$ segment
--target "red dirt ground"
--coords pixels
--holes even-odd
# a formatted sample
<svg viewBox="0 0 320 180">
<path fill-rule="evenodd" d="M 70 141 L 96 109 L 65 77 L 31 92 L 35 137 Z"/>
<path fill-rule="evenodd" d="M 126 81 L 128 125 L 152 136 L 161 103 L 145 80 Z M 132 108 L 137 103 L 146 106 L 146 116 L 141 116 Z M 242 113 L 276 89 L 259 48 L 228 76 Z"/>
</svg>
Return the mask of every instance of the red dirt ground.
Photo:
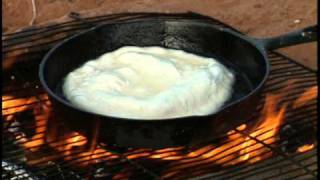
<svg viewBox="0 0 320 180">
<path fill-rule="evenodd" d="M 200 1 L 190 0 L 100 0 L 34 0 L 36 4 L 37 14 L 34 25 L 44 25 L 50 21 L 63 21 L 70 20 L 65 16 L 72 11 L 77 12 L 85 16 L 93 16 L 99 14 L 108 14 L 124 12 L 182 12 L 191 11 L 210 16 L 229 24 L 235 27 L 251 36 L 260 37 L 267 37 L 276 35 L 317 23 L 317 0 L 202 0 Z M 32 0 L 2 0 L 3 33 L 13 32 L 25 27 L 29 26 L 32 18 Z M 317 69 L 317 43 L 309 43 L 309 44 L 290 47 L 279 50 L 281 52 L 313 69 Z"/>
</svg>

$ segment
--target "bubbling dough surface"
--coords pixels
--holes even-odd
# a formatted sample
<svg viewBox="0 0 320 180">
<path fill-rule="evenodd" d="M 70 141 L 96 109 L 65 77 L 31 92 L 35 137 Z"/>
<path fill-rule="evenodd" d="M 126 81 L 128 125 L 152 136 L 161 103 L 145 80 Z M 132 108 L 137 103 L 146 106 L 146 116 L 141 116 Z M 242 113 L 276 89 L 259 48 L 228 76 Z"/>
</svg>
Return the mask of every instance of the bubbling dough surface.
<svg viewBox="0 0 320 180">
<path fill-rule="evenodd" d="M 206 58 L 179 50 L 170 49 L 159 47 L 139 47 L 127 46 L 105 54 L 96 59 L 88 61 L 83 65 L 66 76 L 63 85 L 63 92 L 67 99 L 74 105 L 81 109 L 98 114 L 133 119 L 160 119 L 171 118 L 195 115 L 206 115 L 218 111 L 228 98 L 230 98 L 234 81 L 234 75 L 225 67 L 213 58 Z"/>
</svg>

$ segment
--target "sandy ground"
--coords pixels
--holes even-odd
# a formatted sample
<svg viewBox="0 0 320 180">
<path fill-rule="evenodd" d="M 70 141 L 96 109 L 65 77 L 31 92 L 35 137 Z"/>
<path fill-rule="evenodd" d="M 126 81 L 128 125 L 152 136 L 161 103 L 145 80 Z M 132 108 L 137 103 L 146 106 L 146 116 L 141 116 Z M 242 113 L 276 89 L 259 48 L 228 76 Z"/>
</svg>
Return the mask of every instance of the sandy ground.
<svg viewBox="0 0 320 180">
<path fill-rule="evenodd" d="M 277 35 L 317 23 L 317 0 L 222 0 L 203 0 L 199 1 L 191 0 L 101 0 L 34 0 L 36 9 L 35 21 L 32 21 L 33 15 L 32 0 L 2 0 L 3 12 L 2 10 L 3 25 L 2 29 L 4 33 L 13 32 L 31 25 L 44 25 L 51 21 L 58 21 L 56 20 L 65 21 L 69 19 L 65 16 L 72 11 L 80 13 L 86 16 L 91 16 L 99 14 L 108 14 L 124 12 L 182 12 L 191 11 L 210 16 L 229 24 L 235 27 L 251 36 L 258 37 L 268 37 Z M 317 43 L 310 43 L 308 44 L 295 46 L 278 50 L 281 52 L 313 69 L 317 69 Z"/>
</svg>

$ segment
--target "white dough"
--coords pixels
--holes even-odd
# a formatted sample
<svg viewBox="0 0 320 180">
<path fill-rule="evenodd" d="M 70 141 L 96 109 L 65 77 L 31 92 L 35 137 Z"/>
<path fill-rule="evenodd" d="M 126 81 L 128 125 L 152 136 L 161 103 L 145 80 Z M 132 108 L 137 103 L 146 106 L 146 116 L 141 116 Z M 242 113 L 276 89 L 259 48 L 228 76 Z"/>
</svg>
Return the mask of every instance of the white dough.
<svg viewBox="0 0 320 180">
<path fill-rule="evenodd" d="M 81 109 L 99 114 L 134 119 L 159 119 L 179 117 L 194 115 L 206 115 L 218 111 L 232 93 L 232 86 L 234 82 L 234 76 L 229 70 L 212 58 L 208 58 L 199 56 L 179 50 L 168 49 L 160 47 L 140 47 L 126 46 L 112 52 L 104 54 L 97 59 L 89 61 L 66 76 L 63 86 L 63 91 L 67 99 L 73 104 Z"/>
</svg>

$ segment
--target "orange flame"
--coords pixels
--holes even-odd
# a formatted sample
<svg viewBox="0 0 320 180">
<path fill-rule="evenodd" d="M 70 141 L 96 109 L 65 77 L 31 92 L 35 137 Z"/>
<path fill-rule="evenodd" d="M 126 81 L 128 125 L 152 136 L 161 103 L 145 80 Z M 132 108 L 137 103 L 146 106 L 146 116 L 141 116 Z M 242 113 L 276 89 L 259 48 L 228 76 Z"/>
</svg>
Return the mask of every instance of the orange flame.
<svg viewBox="0 0 320 180">
<path fill-rule="evenodd" d="M 166 161 L 171 161 L 168 169 L 164 172 L 163 177 L 169 177 L 173 176 L 186 168 L 196 168 L 200 165 L 212 166 L 213 165 L 227 166 L 242 163 L 253 163 L 270 156 L 272 152 L 264 144 L 271 146 L 275 143 L 279 129 L 279 127 L 284 119 L 285 113 L 287 108 L 287 104 L 282 104 L 280 108 L 277 108 L 281 97 L 281 93 L 278 95 L 268 94 L 263 107 L 259 126 L 249 129 L 247 124 L 242 124 L 233 130 L 228 132 L 227 140 L 221 145 L 208 145 L 186 154 L 179 152 L 185 147 L 169 148 L 154 151 L 145 149 L 140 149 L 124 156 L 128 159 L 147 158 L 154 159 L 158 159 Z M 18 141 L 23 142 L 23 147 L 32 151 L 37 151 L 42 145 L 47 144 L 59 154 L 48 158 L 34 160 L 31 164 L 35 164 L 47 161 L 50 159 L 63 158 L 79 166 L 85 166 L 106 160 L 110 160 L 120 158 L 118 155 L 98 147 L 90 148 L 88 146 L 89 140 L 84 136 L 76 132 L 70 132 L 64 136 L 57 139 L 44 136 L 47 129 L 47 123 L 50 112 L 50 108 L 41 105 L 41 108 L 34 108 L 34 114 L 39 114 L 35 116 L 36 122 L 36 132 L 34 136 L 30 138 L 22 138 Z M 2 99 L 2 112 L 7 122 L 14 120 L 14 113 L 25 111 L 30 108 L 30 104 L 38 104 L 33 107 L 39 106 L 39 98 L 34 97 L 26 98 L 15 98 L 11 96 L 3 96 Z M 308 89 L 298 98 L 293 102 L 292 107 L 297 108 L 306 104 L 317 97 L 317 87 L 315 86 Z M 301 146 L 296 152 L 305 152 L 314 148 L 315 144 Z M 47 95 L 41 95 L 40 99 L 48 104 Z"/>
<path fill-rule="evenodd" d="M 266 100 L 264 107 L 262 111 L 262 116 L 261 123 L 258 127 L 254 128 L 255 130 L 247 136 L 243 131 L 248 127 L 244 124 L 241 125 L 234 130 L 228 132 L 228 139 L 223 145 L 216 147 L 212 145 L 206 146 L 195 151 L 191 152 L 184 157 L 180 157 L 181 161 L 177 163 L 175 161 L 174 166 L 170 171 L 179 169 L 195 167 L 200 164 L 213 163 L 217 165 L 227 166 L 232 165 L 246 161 L 248 161 L 251 163 L 256 162 L 264 157 L 258 157 L 262 155 L 259 155 L 269 150 L 262 144 L 256 141 L 263 141 L 264 143 L 271 144 L 275 141 L 275 134 L 277 134 L 278 128 L 284 118 L 286 108 L 285 104 L 280 110 L 276 110 L 274 104 L 280 100 L 280 96 L 274 95 L 269 95 Z M 192 163 L 184 164 L 185 162 L 194 162 Z M 179 164 L 183 164 L 184 165 L 179 166 L 175 166 Z M 198 161 L 200 159 L 203 161 Z"/>
<path fill-rule="evenodd" d="M 296 100 L 295 101 L 293 104 L 293 108 L 297 108 L 302 106 L 309 102 L 310 101 L 317 98 L 318 91 L 318 87 L 316 86 L 314 86 L 308 89 Z"/>
<path fill-rule="evenodd" d="M 118 156 L 111 153 L 105 150 L 100 148 L 96 148 L 92 150 L 87 150 L 79 152 L 72 150 L 76 147 L 84 147 L 88 143 L 87 138 L 75 132 L 72 132 L 61 140 L 54 139 L 50 136 L 46 137 L 48 118 L 50 114 L 50 103 L 46 94 L 44 94 L 38 97 L 18 98 L 8 95 L 2 96 L 2 113 L 5 117 L 4 120 L 9 121 L 14 120 L 14 115 L 19 112 L 22 112 L 28 109 L 33 108 L 33 112 L 35 116 L 35 135 L 28 139 L 28 138 L 17 135 L 17 139 L 22 145 L 26 149 L 34 152 L 40 149 L 42 145 L 46 144 L 46 139 L 49 140 L 48 145 L 57 151 L 61 153 L 61 154 L 57 156 L 53 156 L 49 158 L 54 159 L 61 157 L 63 157 L 67 160 L 74 160 L 75 164 L 82 166 L 98 162 L 98 160 L 102 160 L 118 158 Z M 30 164 L 36 164 L 48 161 L 48 158 L 40 159 L 28 162 Z M 37 102 L 41 101 L 41 103 Z"/>
<path fill-rule="evenodd" d="M 48 95 L 44 94 L 37 97 L 33 96 L 29 98 L 15 98 L 12 96 L 8 96 L 6 95 L 2 96 L 2 115 L 6 115 L 4 119 L 7 121 L 11 121 L 14 120 L 14 115 L 18 112 L 22 112 L 33 106 L 33 112 L 35 116 L 35 124 L 36 122 L 35 135 L 29 139 L 22 137 L 18 139 L 20 143 L 21 141 L 23 147 L 32 151 L 35 151 L 39 149 L 41 145 L 45 144 L 44 139 L 44 134 L 46 130 L 47 119 L 48 119 L 50 109 L 47 107 L 51 104 L 48 100 Z M 44 101 L 42 102 L 40 104 L 40 101 Z"/>
<path fill-rule="evenodd" d="M 276 109 L 275 103 L 276 105 L 278 101 L 279 102 L 281 96 L 274 95 L 270 95 L 266 97 L 266 99 L 264 108 L 262 111 L 262 117 L 261 121 L 262 123 L 251 133 L 249 135 L 245 140 L 245 141 L 242 146 L 247 147 L 239 153 L 241 154 L 245 154 L 245 155 L 242 160 L 246 160 L 248 159 L 252 156 L 257 156 L 266 150 L 264 148 L 257 150 L 256 149 L 260 148 L 264 145 L 258 142 L 260 141 L 266 144 L 272 144 L 275 142 L 276 138 L 276 134 L 278 133 L 279 127 L 284 119 L 284 117 L 286 109 L 286 105 L 282 106 L 278 112 Z M 249 161 L 250 163 L 257 161 L 261 159 L 261 157 L 257 157 Z M 247 152 L 250 152 L 251 150 L 252 152 L 247 154 Z"/>
<path fill-rule="evenodd" d="M 48 143 L 50 147 L 51 147 L 60 153 L 58 156 L 53 156 L 53 159 L 59 158 L 61 157 L 68 161 L 71 161 L 73 165 L 80 166 L 86 166 L 88 165 L 97 163 L 105 160 L 109 160 L 119 158 L 119 156 L 117 155 L 112 154 L 112 153 L 98 147 L 91 150 L 87 148 L 87 142 L 88 144 L 87 138 L 75 132 L 72 132 L 61 140 L 59 140 L 53 141 Z M 29 164 L 40 164 L 44 162 L 42 161 L 37 160 L 35 161 L 29 162 Z M 80 148 L 77 150 L 73 148 L 75 148 Z M 43 160 L 47 161 L 47 158 Z"/>
<path fill-rule="evenodd" d="M 48 97 L 46 94 L 42 94 L 37 97 L 33 96 L 28 98 L 16 98 L 13 96 L 7 95 L 3 95 L 2 98 L 2 115 L 5 116 L 3 115 L 11 116 L 18 112 L 21 112 L 26 110 L 36 104 L 40 102 L 38 101 L 43 101 L 40 103 L 47 105 L 51 102 L 48 101 Z M 7 118 L 4 120 L 10 121 L 11 119 L 12 118 L 7 119 Z"/>
<path fill-rule="evenodd" d="M 308 151 L 309 151 L 314 148 L 314 144 L 308 144 L 304 145 L 298 148 L 297 151 L 298 152 L 302 153 Z"/>
<path fill-rule="evenodd" d="M 249 132 L 247 132 L 247 125 L 243 124 L 239 126 L 234 130 L 228 131 L 228 140 L 222 145 L 215 147 L 211 145 L 203 147 L 188 154 L 184 157 L 180 157 L 181 160 L 173 162 L 170 167 L 163 174 L 163 178 L 168 178 L 180 173 L 187 168 L 191 170 L 196 168 L 200 165 L 205 166 L 205 165 L 210 166 L 214 165 L 227 166 L 233 165 L 245 162 L 252 163 L 262 160 L 271 155 L 272 155 L 272 151 L 267 147 L 264 144 L 272 145 L 276 140 L 279 129 L 279 127 L 284 119 L 287 106 L 287 104 L 282 104 L 281 108 L 277 108 L 278 105 L 282 96 L 281 93 L 277 95 L 271 94 L 267 96 L 261 114 L 260 124 L 255 127 Z"/>
</svg>

